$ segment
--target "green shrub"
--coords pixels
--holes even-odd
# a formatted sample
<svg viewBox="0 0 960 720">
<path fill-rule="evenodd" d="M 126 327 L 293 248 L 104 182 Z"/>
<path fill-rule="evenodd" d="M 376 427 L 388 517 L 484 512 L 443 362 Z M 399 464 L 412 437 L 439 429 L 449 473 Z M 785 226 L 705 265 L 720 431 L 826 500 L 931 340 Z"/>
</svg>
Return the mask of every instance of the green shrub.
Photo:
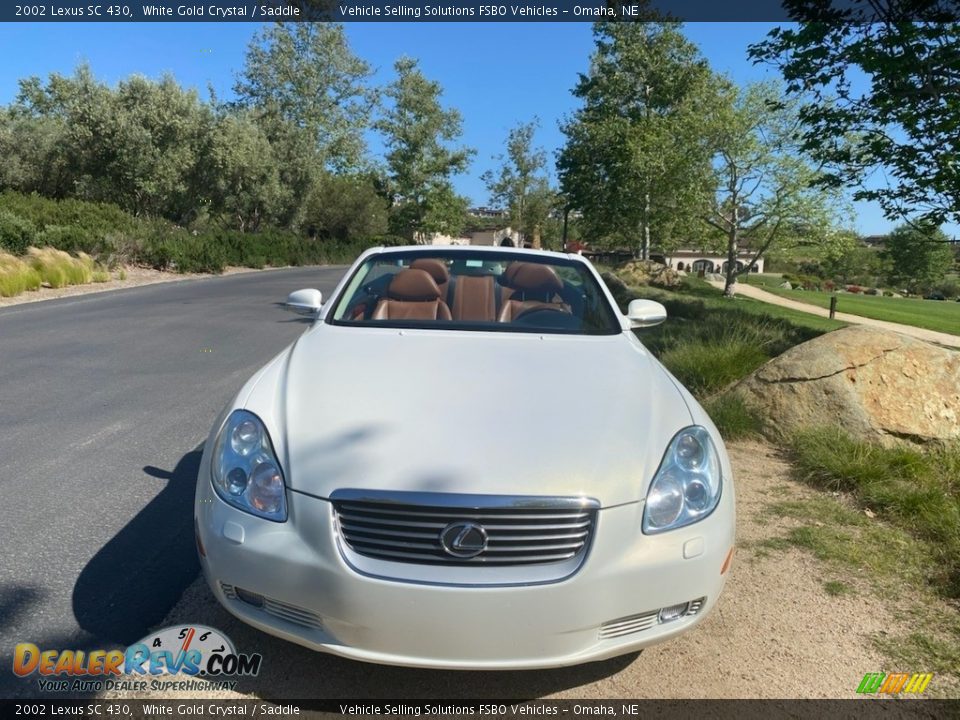
<svg viewBox="0 0 960 720">
<path fill-rule="evenodd" d="M 723 309 L 711 308 L 699 301 L 686 302 L 676 300 L 668 303 L 668 316 L 672 320 L 663 325 L 641 332 L 641 339 L 678 378 L 697 396 L 708 395 L 745 376 L 773 357 L 816 334 L 791 325 L 785 321 L 751 314 L 735 308 Z"/>
<path fill-rule="evenodd" d="M 139 233 L 135 234 L 124 232 L 116 232 L 107 234 L 103 240 L 104 252 L 100 253 L 100 259 L 111 267 L 121 263 L 139 263 L 150 264 L 146 258 L 149 243 L 147 239 L 152 233 L 144 227 Z"/>
<path fill-rule="evenodd" d="M 182 272 L 221 272 L 226 265 L 247 267 L 286 266 L 350 262 L 375 242 L 355 239 L 347 241 L 310 239 L 286 230 L 265 227 L 256 232 L 243 233 L 215 227 L 216 219 L 205 218 L 191 231 L 177 227 L 164 220 L 135 218 L 112 204 L 86 202 L 72 199 L 56 200 L 9 191 L 0 193 L 0 246 L 21 255 L 32 245 L 46 246 L 71 253 L 90 253 L 101 263 L 113 268 L 122 263 L 143 264 L 162 270 L 176 270 Z M 44 281 L 61 286 L 78 278 L 67 275 L 78 272 L 62 264 L 58 270 L 51 266 L 46 271 L 48 276 Z"/>
<path fill-rule="evenodd" d="M 819 277 L 808 274 L 795 274 L 785 273 L 782 278 L 787 281 L 795 288 L 802 288 L 808 290 L 820 290 L 822 281 Z"/>
<path fill-rule="evenodd" d="M 960 444 L 949 446 L 935 446 L 925 450 L 899 446 L 890 448 L 853 439 L 837 427 L 799 431 L 788 440 L 797 470 L 805 480 L 820 487 L 851 492 L 860 504 L 930 543 L 935 550 L 941 570 L 935 581 L 941 590 L 953 597 L 960 597 Z"/>
<path fill-rule="evenodd" d="M 97 269 L 93 271 L 91 279 L 93 283 L 104 283 L 110 281 L 110 274 L 105 270 L 101 269 Z"/>
<path fill-rule="evenodd" d="M 32 243 L 36 231 L 34 225 L 22 217 L 6 210 L 0 209 L 0 250 L 5 250 L 15 255 L 22 255 L 26 253 L 27 249 Z"/>
<path fill-rule="evenodd" d="M 177 247 L 173 250 L 172 259 L 172 264 L 179 273 L 222 273 L 226 264 L 224 251 L 216 243 L 204 238 L 188 238 L 180 241 Z"/>
<path fill-rule="evenodd" d="M 770 359 L 797 345 L 842 324 L 826 325 L 826 320 L 749 301 L 722 298 L 717 290 L 708 284 L 687 276 L 677 290 L 665 290 L 647 287 L 628 287 L 614 275 L 605 271 L 603 277 L 621 308 L 625 309 L 630 300 L 639 297 L 655 300 L 666 307 L 669 319 L 662 325 L 637 331 L 641 341 L 698 397 L 703 399 L 745 376 Z M 776 312 L 792 313 L 787 317 L 797 317 L 796 321 L 771 315 Z"/>
<path fill-rule="evenodd" d="M 765 363 L 769 358 L 762 348 L 749 339 L 731 336 L 714 340 L 692 338 L 678 341 L 662 352 L 659 359 L 694 395 L 703 396 L 723 388 Z"/>
<path fill-rule="evenodd" d="M 48 225 L 36 235 L 35 245 L 40 246 L 47 246 L 70 252 L 81 252 L 99 254 L 107 248 L 103 239 L 97 239 L 93 233 L 80 227 L 74 226 Z"/>
<path fill-rule="evenodd" d="M 75 199 L 56 200 L 33 194 L 24 194 L 8 190 L 0 193 L 0 211 L 7 211 L 16 214 L 30 222 L 36 229 L 43 230 L 51 226 L 81 229 L 94 238 L 101 238 L 112 232 L 132 232 L 139 227 L 140 221 L 113 204 L 89 202 Z"/>
<path fill-rule="evenodd" d="M 932 287 L 932 290 L 940 293 L 949 298 L 954 297 L 960 297 L 960 279 L 954 278 L 946 278 Z"/>
<path fill-rule="evenodd" d="M 759 437 L 762 431 L 762 420 L 748 407 L 740 396 L 734 393 L 728 393 L 723 395 L 713 396 L 702 403 L 704 408 L 725 440 L 731 440 L 744 438 Z"/>
</svg>

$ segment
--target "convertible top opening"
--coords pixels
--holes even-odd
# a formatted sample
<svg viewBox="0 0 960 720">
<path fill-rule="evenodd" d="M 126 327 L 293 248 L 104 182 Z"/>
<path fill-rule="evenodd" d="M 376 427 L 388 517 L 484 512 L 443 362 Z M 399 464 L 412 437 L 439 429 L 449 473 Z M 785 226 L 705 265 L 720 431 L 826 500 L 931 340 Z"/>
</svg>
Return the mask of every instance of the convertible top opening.
<svg viewBox="0 0 960 720">
<path fill-rule="evenodd" d="M 621 333 L 622 329 L 614 311 L 595 278 L 583 261 L 528 253 L 479 251 L 426 248 L 422 250 L 385 251 L 371 256 L 359 266 L 336 301 L 328 320 L 331 324 L 440 329 L 604 335 Z"/>
</svg>

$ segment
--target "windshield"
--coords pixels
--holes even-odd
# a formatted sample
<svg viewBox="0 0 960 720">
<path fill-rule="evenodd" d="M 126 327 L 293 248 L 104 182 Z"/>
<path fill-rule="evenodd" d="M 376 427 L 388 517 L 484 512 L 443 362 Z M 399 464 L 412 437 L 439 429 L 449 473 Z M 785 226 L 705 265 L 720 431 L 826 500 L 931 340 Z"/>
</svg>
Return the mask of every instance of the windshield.
<svg viewBox="0 0 960 720">
<path fill-rule="evenodd" d="M 434 252 L 388 252 L 372 256 L 357 269 L 338 299 L 329 320 L 332 324 L 492 331 L 584 334 L 615 334 L 621 332 L 619 321 L 595 278 L 582 262 L 524 254 L 451 251 L 438 250 Z"/>
</svg>

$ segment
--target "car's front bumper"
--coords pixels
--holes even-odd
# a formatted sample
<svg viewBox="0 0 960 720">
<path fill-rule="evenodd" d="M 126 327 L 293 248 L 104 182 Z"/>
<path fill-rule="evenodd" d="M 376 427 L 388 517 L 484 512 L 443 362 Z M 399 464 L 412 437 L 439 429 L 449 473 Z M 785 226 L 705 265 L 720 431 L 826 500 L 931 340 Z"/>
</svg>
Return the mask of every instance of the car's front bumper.
<svg viewBox="0 0 960 720">
<path fill-rule="evenodd" d="M 700 623 L 716 603 L 726 577 L 720 572 L 734 541 L 734 503 L 732 483 L 726 483 L 720 504 L 711 516 L 691 527 L 652 536 L 640 533 L 640 502 L 601 510 L 586 560 L 575 574 L 562 581 L 538 585 L 470 586 L 390 580 L 363 575 L 348 565 L 338 545 L 332 505 L 326 501 L 288 491 L 290 519 L 284 523 L 267 522 L 222 503 L 205 478 L 203 462 L 197 492 L 197 532 L 205 553 L 201 564 L 214 595 L 233 615 L 266 632 L 314 649 L 369 662 L 439 668 L 482 669 L 514 669 L 565 666 L 617 656 L 672 638 Z M 701 598 L 706 598 L 698 612 L 664 624 L 652 619 L 654 611 Z M 264 596 L 263 608 L 240 599 L 244 592 Z"/>
</svg>

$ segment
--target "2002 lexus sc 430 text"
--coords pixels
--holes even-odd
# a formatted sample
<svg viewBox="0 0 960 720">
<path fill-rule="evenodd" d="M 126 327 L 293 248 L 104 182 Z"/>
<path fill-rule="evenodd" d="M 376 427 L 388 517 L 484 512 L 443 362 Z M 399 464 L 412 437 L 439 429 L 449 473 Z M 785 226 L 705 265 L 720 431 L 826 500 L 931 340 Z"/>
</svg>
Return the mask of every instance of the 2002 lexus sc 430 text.
<svg viewBox="0 0 960 720">
<path fill-rule="evenodd" d="M 197 542 L 205 575 L 215 596 L 231 613 L 258 629 L 317 650 L 371 662 L 439 668 L 510 669 L 564 666 L 630 653 L 691 630 L 712 610 L 724 585 L 734 542 L 735 510 L 731 469 L 721 438 L 704 410 L 646 349 L 632 330 L 665 321 L 666 309 L 655 301 L 633 300 L 625 317 L 590 262 L 576 255 L 491 247 L 370 249 L 355 262 L 325 305 L 316 289 L 291 293 L 287 307 L 315 319 L 309 330 L 252 377 L 217 419 L 202 454 L 195 504 Z"/>
</svg>

